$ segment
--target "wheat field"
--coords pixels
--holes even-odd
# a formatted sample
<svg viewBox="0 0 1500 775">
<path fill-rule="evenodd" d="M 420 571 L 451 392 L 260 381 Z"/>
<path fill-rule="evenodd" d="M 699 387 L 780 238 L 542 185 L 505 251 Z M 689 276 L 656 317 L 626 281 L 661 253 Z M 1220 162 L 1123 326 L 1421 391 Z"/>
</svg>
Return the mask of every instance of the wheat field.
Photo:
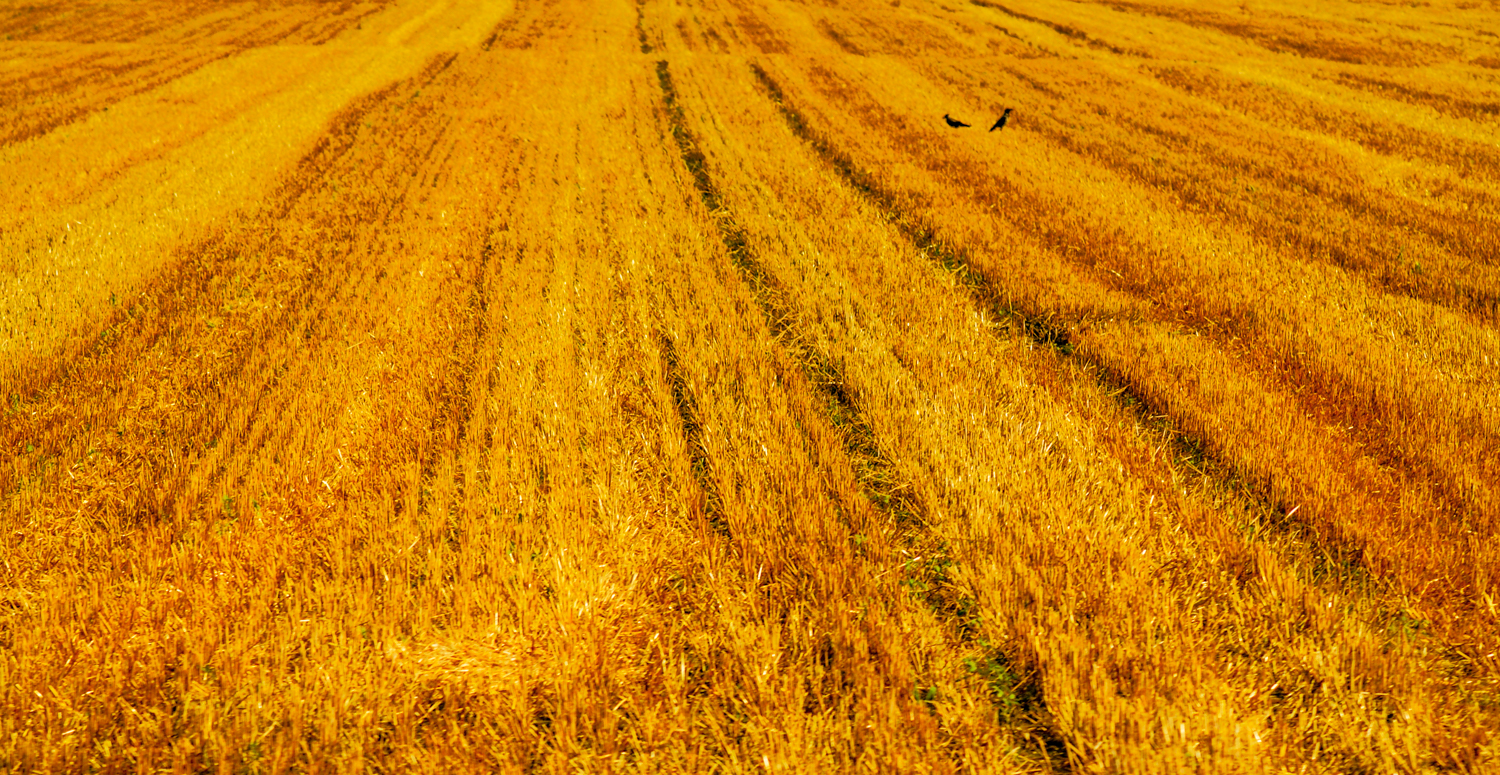
<svg viewBox="0 0 1500 775">
<path fill-rule="evenodd" d="M 1500 3 L 1270 0 L 304 0 L 0 0 L 0 770 L 23 772 L 1500 772 Z"/>
</svg>

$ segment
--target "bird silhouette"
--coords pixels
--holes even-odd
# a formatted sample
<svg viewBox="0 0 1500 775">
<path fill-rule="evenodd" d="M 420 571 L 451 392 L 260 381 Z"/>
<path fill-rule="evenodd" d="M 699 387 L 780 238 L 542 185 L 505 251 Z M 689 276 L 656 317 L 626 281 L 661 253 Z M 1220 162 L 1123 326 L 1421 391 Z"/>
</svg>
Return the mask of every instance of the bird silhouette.
<svg viewBox="0 0 1500 775">
<path fill-rule="evenodd" d="M 948 125 L 953 128 L 963 128 L 970 127 L 971 125 L 951 117 L 946 113 L 943 118 Z"/>
<path fill-rule="evenodd" d="M 993 131 L 1004 128 L 1012 111 L 1012 108 L 1006 108 L 1003 114 L 988 131 Z"/>
</svg>

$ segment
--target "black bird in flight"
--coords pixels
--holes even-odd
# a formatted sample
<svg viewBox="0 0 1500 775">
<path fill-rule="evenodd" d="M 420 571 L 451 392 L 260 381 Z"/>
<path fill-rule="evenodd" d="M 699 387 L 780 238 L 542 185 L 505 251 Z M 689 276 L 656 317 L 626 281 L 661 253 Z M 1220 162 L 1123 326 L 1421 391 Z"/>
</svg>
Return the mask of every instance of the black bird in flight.
<svg viewBox="0 0 1500 775">
<path fill-rule="evenodd" d="M 1006 108 L 1003 114 L 988 131 L 993 131 L 1004 128 L 1012 111 L 1012 108 Z"/>
<path fill-rule="evenodd" d="M 948 125 L 953 128 L 966 128 L 971 126 L 971 125 L 951 117 L 946 113 L 943 118 Z"/>
</svg>

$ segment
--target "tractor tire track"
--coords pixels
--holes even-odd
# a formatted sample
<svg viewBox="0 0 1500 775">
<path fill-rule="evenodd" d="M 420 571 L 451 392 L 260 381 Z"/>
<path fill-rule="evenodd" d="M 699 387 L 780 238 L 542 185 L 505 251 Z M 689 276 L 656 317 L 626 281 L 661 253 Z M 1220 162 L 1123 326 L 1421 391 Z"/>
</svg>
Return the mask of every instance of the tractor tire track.
<svg viewBox="0 0 1500 775">
<path fill-rule="evenodd" d="M 1500 245 L 1487 219 L 1374 196 L 1357 183 L 1320 176 L 1306 168 L 1303 145 L 1266 142 L 1256 127 L 1224 139 L 1219 125 L 1193 131 L 1176 128 L 1179 116 L 1155 107 L 1112 119 L 1137 131 L 1122 134 L 1087 113 L 1064 120 L 1043 110 L 1027 125 L 1055 144 L 1151 188 L 1172 192 L 1199 215 L 1297 245 L 1309 259 L 1344 268 L 1393 294 L 1443 305 L 1492 324 L 1500 319 L 1500 296 L 1493 292 L 1494 256 L 1500 255 Z M 1415 154 L 1468 175 L 1478 173 L 1491 177 L 1500 173 L 1500 157 L 1484 144 L 1433 138 L 1424 133 L 1333 111 L 1328 106 L 1267 87 L 1245 83 L 1242 87 L 1259 92 L 1258 98 L 1224 102 L 1221 86 L 1206 91 L 1227 108 L 1273 125 L 1289 124 L 1309 131 L 1343 137 L 1394 158 Z M 990 88 L 977 89 L 972 77 L 942 65 L 953 56 L 949 46 L 918 45 L 918 52 L 900 51 L 901 58 L 929 77 L 952 86 L 978 102 L 994 98 Z M 1349 227 L 1332 235 L 1306 221 L 1301 203 L 1312 194 Z M 997 66 L 1021 84 L 1062 104 L 1075 101 L 1019 68 L 1000 61 Z M 1157 80 L 1187 97 L 1198 80 L 1181 75 L 1182 65 L 1144 67 Z M 1171 160 L 1184 157 L 1210 160 L 1229 164 L 1241 180 L 1229 186 L 1229 175 L 1210 175 Z M 1477 197 L 1471 212 L 1484 211 L 1488 195 L 1468 188 L 1462 196 Z M 982 1 L 975 4 L 1043 24 L 1050 23 Z M 1437 267 L 1434 271 L 1412 272 L 1413 260 Z M 1069 122 L 1079 120 L 1094 124 L 1086 134 Z M 1112 133 L 1108 143 L 1090 139 L 1105 131 Z M 1140 103 L 1151 106 L 1157 97 L 1142 93 Z M 869 18 L 864 25 L 879 29 L 883 22 Z M 1244 196 L 1249 184 L 1257 190 L 1255 199 Z M 1117 88 L 1133 89 L 1132 83 L 1120 81 Z"/>
<path fill-rule="evenodd" d="M 1427 451 L 1407 444 L 1400 419 L 1410 414 L 1398 396 L 1369 391 L 1349 383 L 1340 373 L 1305 363 L 1253 325 L 1254 319 L 1213 319 L 1201 311 L 1204 302 L 1192 299 L 1173 301 L 1169 293 L 1148 278 L 1135 278 L 1129 268 L 1140 263 L 1132 258 L 1151 250 L 1123 235 L 1045 216 L 1059 211 L 1059 206 L 998 176 L 971 169 L 984 177 L 969 196 L 978 210 L 999 212 L 1020 230 L 1034 236 L 1040 247 L 1085 270 L 1097 283 L 1128 293 L 1143 302 L 1134 314 L 1149 320 L 1186 329 L 1226 350 L 1249 356 L 1256 371 L 1286 385 L 1305 403 L 1320 395 L 1354 396 L 1357 400 L 1309 404 L 1312 416 L 1329 417 L 1349 428 L 1358 443 L 1383 465 L 1435 489 L 1442 499 L 1488 522 L 1491 494 L 1459 479 Z M 932 227 L 904 213 L 897 197 L 809 126 L 799 113 L 788 119 L 851 183 L 868 194 L 919 243 L 940 243 Z M 1039 300 L 1030 300 L 1017 324 L 1033 336 L 1071 352 L 1074 347 L 1063 325 L 1087 320 L 1061 320 Z M 902 118 L 865 107 L 870 123 L 906 135 L 911 143 L 919 142 Z M 1484 434 L 1485 424 L 1475 409 L 1458 406 L 1452 410 L 1468 418 L 1466 425 Z M 1020 309 L 1008 297 L 999 303 L 1007 310 Z M 843 102 L 862 104 L 847 95 L 835 95 Z M 1500 439 L 1482 434 L 1493 446 Z M 1125 268 L 1126 274 L 1115 273 L 1111 267 Z M 829 83 L 827 89 L 847 88 Z M 1265 478 L 1245 472 L 1253 480 Z M 836 76 L 824 72 L 825 80 Z"/>
<path fill-rule="evenodd" d="M 1486 279 L 1498 277 L 1494 257 L 1500 254 L 1500 239 L 1486 220 L 1371 195 L 1362 186 L 1310 172 L 1305 163 L 1307 146 L 1259 140 L 1261 133 L 1252 129 L 1225 139 L 1219 126 L 1189 130 L 1146 112 L 1109 118 L 1110 122 L 1135 130 L 1101 143 L 1095 135 L 1116 128 L 1104 122 L 1084 133 L 1069 120 L 1040 113 L 1026 125 L 1059 147 L 1150 188 L 1171 193 L 1191 212 L 1271 241 L 1282 240 L 1297 248 L 1306 259 L 1339 267 L 1392 294 L 1439 304 L 1490 324 L 1500 321 L 1500 296 Z M 1376 128 L 1356 118 L 1327 119 L 1328 108 L 1279 92 L 1262 97 L 1255 109 L 1264 115 L 1267 105 L 1298 104 L 1299 109 L 1278 108 L 1275 116 L 1259 115 L 1265 122 L 1288 123 L 1370 146 L 1370 136 L 1400 134 L 1402 142 L 1385 142 L 1370 147 L 1386 156 L 1424 155 L 1456 169 L 1468 169 L 1495 157 L 1492 150 L 1476 144 L 1436 153 L 1428 136 L 1387 126 Z M 919 71 L 976 99 L 986 99 L 965 76 L 919 57 L 906 57 Z M 1347 227 L 1334 232 L 1307 221 L 1303 204 L 1311 195 Z M 1061 102 L 1073 100 L 1017 68 L 1002 65 L 1001 69 L 1027 88 Z M 1186 96 L 1193 92 L 1170 67 L 1146 68 L 1163 84 Z M 1210 159 L 1229 168 L 1234 174 L 1210 176 L 1172 159 Z M 1433 272 L 1411 272 L 1413 260 L 1435 264 Z M 1359 132 L 1335 131 L 1328 124 L 1342 126 L 1351 122 L 1363 126 Z M 1412 244 L 1411 234 L 1427 238 L 1429 245 Z M 1248 187 L 1255 188 L 1255 199 L 1245 196 Z M 1243 108 L 1225 105 L 1238 114 Z M 1117 88 L 1133 88 L 1122 81 Z"/>
<path fill-rule="evenodd" d="M 1112 401 L 1150 437 L 1161 439 L 1168 453 L 1164 463 L 1186 480 L 1206 479 L 1209 491 L 1219 493 L 1227 502 L 1243 504 L 1253 526 L 1244 536 L 1247 544 L 1270 546 L 1266 537 L 1275 536 L 1283 547 L 1272 550 L 1290 567 L 1309 567 L 1313 578 L 1334 588 L 1360 590 L 1378 600 L 1391 591 L 1391 575 L 1381 558 L 1366 556 L 1366 547 L 1355 536 L 1327 530 L 1327 523 L 1296 517 L 1297 510 L 1279 496 L 1273 482 L 1236 464 L 1214 447 L 1211 437 L 1180 418 L 1164 397 L 1092 351 L 1085 335 L 1080 341 L 1070 341 L 1065 330 L 1057 330 L 1045 311 L 1012 301 L 993 277 L 987 275 L 961 248 L 945 244 L 917 219 L 902 211 L 894 194 L 880 186 L 874 178 L 808 125 L 802 115 L 786 102 L 778 84 L 761 68 L 752 64 L 752 70 L 767 96 L 778 105 L 789 127 L 854 189 L 862 194 L 924 256 L 968 294 L 974 309 L 1014 321 L 1013 325 L 1068 367 L 1056 370 L 1068 381 L 1091 384 L 1090 394 Z M 1366 615 L 1374 630 L 1391 632 L 1418 620 L 1425 646 L 1443 667 L 1477 679 L 1484 675 L 1482 654 L 1489 640 L 1469 641 L 1461 630 L 1435 632 L 1411 610 L 1397 611 L 1383 607 Z M 1050 388 L 1062 402 L 1078 400 L 1064 389 Z M 1251 590 L 1257 582 L 1241 576 L 1234 582 Z M 1460 545 L 1464 537 L 1456 531 L 1451 541 Z M 1455 613 L 1450 608 L 1437 612 L 1439 617 Z"/>
<path fill-rule="evenodd" d="M 922 599 L 943 624 L 944 637 L 971 647 L 979 647 L 974 626 L 978 613 L 971 602 L 954 585 L 948 574 L 953 562 L 947 546 L 926 531 L 926 507 L 900 479 L 894 464 L 878 446 L 875 433 L 839 367 L 798 330 L 798 314 L 786 291 L 754 255 L 745 232 L 725 207 L 719 189 L 708 171 L 707 160 L 689 128 L 666 60 L 656 62 L 656 70 L 671 133 L 705 207 L 712 215 L 722 243 L 776 342 L 788 353 L 820 400 L 822 418 L 838 431 L 845 455 L 855 472 L 865 498 L 901 532 L 909 549 L 926 561 L 903 563 L 902 572 L 914 589 L 923 590 Z M 1040 722 L 1050 716 L 1038 685 L 1025 681 L 1007 698 L 996 689 L 994 698 L 998 718 L 1006 716 L 1008 702 L 1019 702 L 1019 716 L 1035 724 L 1026 737 L 1032 756 L 1049 761 L 1066 761 L 1065 744 L 1057 730 Z M 998 648 L 985 646 L 984 663 L 996 674 L 1017 674 Z"/>
<path fill-rule="evenodd" d="M 888 477 L 891 467 L 875 444 L 873 431 L 866 421 L 837 366 L 799 333 L 795 324 L 797 314 L 785 291 L 758 261 L 749 247 L 747 235 L 725 210 L 718 189 L 707 170 L 707 161 L 688 129 L 667 62 L 657 61 L 656 69 L 670 120 L 670 128 L 705 206 L 719 217 L 713 219 L 731 260 L 755 300 L 772 335 L 792 356 L 824 401 L 827 419 L 844 431 L 846 448 L 858 471 L 866 472 L 868 486 L 877 503 L 885 502 L 902 524 L 909 526 L 919 520 L 918 508 Z"/>
<path fill-rule="evenodd" d="M 1274 484 L 1259 472 L 1243 470 L 1224 458 L 1210 438 L 1195 432 L 1148 388 L 1079 344 L 1050 311 L 1007 295 L 1000 283 L 980 269 L 963 251 L 942 241 L 931 227 L 902 209 L 897 197 L 811 126 L 786 97 L 778 83 L 761 66 L 752 64 L 750 70 L 769 99 L 776 104 L 791 130 L 851 186 L 868 198 L 919 252 L 956 279 L 976 307 L 1008 321 L 1036 343 L 1056 353 L 1059 358 L 1077 361 L 1096 373 L 1102 390 L 1124 405 L 1142 426 L 1163 437 L 1172 451 L 1173 465 L 1180 470 L 1208 475 L 1218 489 L 1247 501 L 1260 513 L 1270 515 L 1295 515 L 1297 506 L 1277 496 Z M 1327 536 L 1317 522 L 1290 516 L 1269 519 L 1269 526 L 1314 546 L 1329 571 L 1369 565 L 1360 546 Z M 1216 339 L 1224 336 L 1206 327 L 1200 335 Z"/>
<path fill-rule="evenodd" d="M 704 442 L 698 404 L 694 394 L 689 386 L 675 346 L 666 332 L 658 329 L 657 339 L 664 368 L 664 373 L 680 423 L 680 430 L 689 453 L 692 475 L 705 497 L 701 509 L 712 531 L 727 542 L 733 540 L 733 534 L 724 515 L 723 498 L 712 469 L 712 462 Z"/>
</svg>

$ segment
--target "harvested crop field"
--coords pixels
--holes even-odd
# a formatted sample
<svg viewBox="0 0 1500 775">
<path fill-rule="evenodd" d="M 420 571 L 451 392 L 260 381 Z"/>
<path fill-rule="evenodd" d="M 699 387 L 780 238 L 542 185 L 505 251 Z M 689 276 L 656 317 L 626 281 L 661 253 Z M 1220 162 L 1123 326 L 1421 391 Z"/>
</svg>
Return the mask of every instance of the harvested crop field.
<svg viewBox="0 0 1500 775">
<path fill-rule="evenodd" d="M 1097 0 L 468 0 L 0 2 L 0 770 L 131 772 L 1497 772 L 1500 753 L 1500 3 L 1482 2 Z"/>
</svg>

